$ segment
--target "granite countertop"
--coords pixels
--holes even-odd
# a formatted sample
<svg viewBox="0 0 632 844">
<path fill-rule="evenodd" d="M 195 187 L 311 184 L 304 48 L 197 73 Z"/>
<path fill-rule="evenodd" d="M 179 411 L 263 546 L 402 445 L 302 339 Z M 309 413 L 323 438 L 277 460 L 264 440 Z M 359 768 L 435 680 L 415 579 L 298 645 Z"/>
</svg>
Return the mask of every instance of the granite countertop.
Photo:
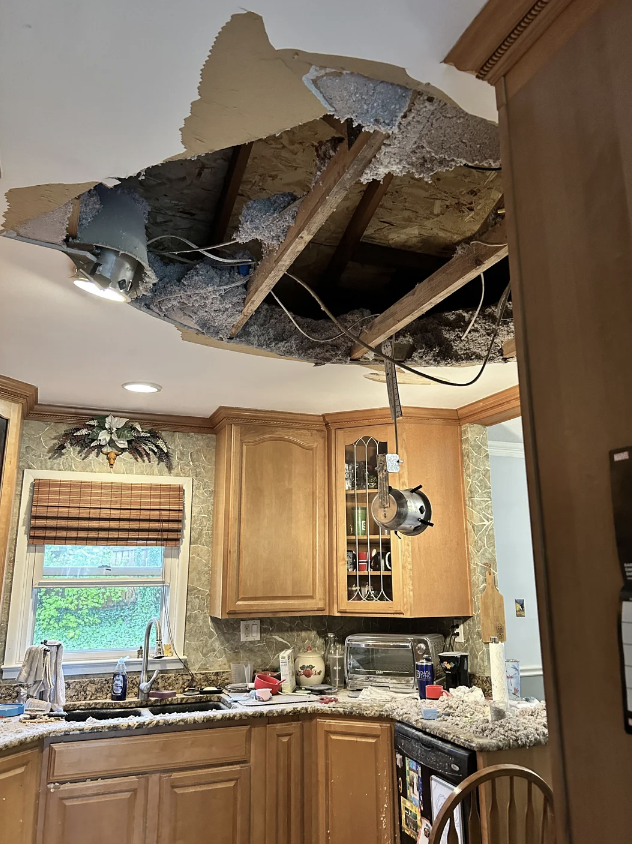
<svg viewBox="0 0 632 844">
<path fill-rule="evenodd" d="M 545 711 L 542 704 L 538 711 L 522 712 L 517 716 L 490 725 L 481 702 L 457 709 L 455 702 L 422 701 L 425 707 L 432 706 L 440 709 L 440 719 L 427 721 L 422 714 L 422 702 L 416 697 L 377 698 L 365 700 L 349 696 L 349 692 L 340 692 L 337 703 L 325 704 L 309 698 L 296 703 L 272 705 L 248 705 L 234 704 L 232 709 L 153 715 L 147 711 L 140 716 L 119 717 L 100 721 L 70 722 L 56 719 L 36 720 L 21 720 L 21 716 L 0 719 L 0 751 L 39 741 L 44 738 L 91 733 L 98 734 L 107 732 L 235 721 L 256 717 L 274 717 L 293 713 L 346 715 L 354 717 L 380 718 L 403 722 L 427 733 L 475 751 L 492 751 L 546 744 L 548 739 Z M 194 701 L 189 696 L 179 695 L 166 701 L 141 702 L 135 698 L 122 702 L 93 700 L 68 704 L 65 711 L 93 708 L 145 708 L 166 703 L 186 703 L 230 700 L 225 696 L 196 696 Z"/>
</svg>

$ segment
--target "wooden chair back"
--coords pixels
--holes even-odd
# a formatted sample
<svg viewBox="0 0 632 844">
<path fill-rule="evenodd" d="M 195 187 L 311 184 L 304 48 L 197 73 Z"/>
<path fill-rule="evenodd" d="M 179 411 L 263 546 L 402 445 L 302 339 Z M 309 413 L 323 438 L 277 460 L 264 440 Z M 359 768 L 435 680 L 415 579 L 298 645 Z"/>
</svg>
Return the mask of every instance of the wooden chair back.
<svg viewBox="0 0 632 844">
<path fill-rule="evenodd" d="M 469 812 L 461 813 L 461 822 L 467 832 L 467 844 L 555 844 L 555 836 L 552 789 L 540 776 L 527 768 L 518 765 L 504 764 L 485 768 L 471 775 L 455 788 L 441 808 L 433 824 L 428 844 L 439 844 L 447 828 L 447 844 L 459 844 L 459 837 L 454 818 L 455 812 L 466 801 L 469 805 Z"/>
</svg>

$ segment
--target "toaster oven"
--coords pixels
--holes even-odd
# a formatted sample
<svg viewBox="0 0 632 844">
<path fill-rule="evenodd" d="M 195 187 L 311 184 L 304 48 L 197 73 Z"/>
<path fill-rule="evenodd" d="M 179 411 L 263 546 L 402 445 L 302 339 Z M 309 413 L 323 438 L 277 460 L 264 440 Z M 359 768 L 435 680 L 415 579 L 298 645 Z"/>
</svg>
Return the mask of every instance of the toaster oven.
<svg viewBox="0 0 632 844">
<path fill-rule="evenodd" d="M 392 691 L 409 693 L 417 690 L 415 670 L 416 658 L 428 654 L 432 659 L 434 665 L 436 678 L 442 676 L 438 654 L 444 649 L 445 638 L 440 634 L 356 634 L 347 637 L 345 643 L 345 676 L 347 687 L 351 690 L 358 690 L 371 686 L 386 688 Z"/>
</svg>

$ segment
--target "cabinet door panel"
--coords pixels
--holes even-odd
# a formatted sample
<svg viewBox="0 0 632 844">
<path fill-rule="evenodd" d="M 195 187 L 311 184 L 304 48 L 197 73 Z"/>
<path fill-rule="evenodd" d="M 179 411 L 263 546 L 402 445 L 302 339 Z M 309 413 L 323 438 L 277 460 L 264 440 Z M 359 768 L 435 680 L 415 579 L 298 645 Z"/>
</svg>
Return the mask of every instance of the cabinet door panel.
<svg viewBox="0 0 632 844">
<path fill-rule="evenodd" d="M 243 426 L 232 444 L 234 466 L 230 504 L 232 519 L 228 557 L 229 614 L 272 612 L 324 612 L 326 591 L 326 441 L 324 432 L 264 426 Z"/>
<path fill-rule="evenodd" d="M 383 616 L 403 614 L 401 542 L 393 539 L 393 534 L 383 533 L 380 538 L 378 526 L 371 517 L 371 504 L 378 490 L 368 488 L 368 484 L 361 477 L 365 465 L 371 464 L 371 475 L 375 471 L 376 453 L 375 443 L 394 453 L 393 427 L 386 425 L 337 430 L 336 435 L 333 487 L 334 493 L 336 547 L 335 552 L 335 565 L 337 572 L 337 609 L 340 614 L 376 615 Z M 359 570 L 359 559 L 363 553 L 370 558 L 376 552 L 382 561 L 379 572 L 371 570 L 368 560 L 366 573 Z M 346 489 L 345 472 L 347 462 L 353 461 L 354 443 L 357 464 L 352 483 L 360 489 Z M 355 572 L 347 569 L 347 551 L 354 555 Z M 356 523 L 354 511 L 359 508 L 363 513 L 361 524 L 366 526 L 366 530 Z M 362 600 L 368 596 L 378 596 L 378 600 Z M 400 482 L 392 481 L 394 486 L 401 486 Z"/>
<path fill-rule="evenodd" d="M 266 844 L 294 844 L 303 840 L 303 816 L 304 812 L 303 799 L 303 726 L 300 721 L 282 724 L 267 724 L 266 799 Z"/>
<path fill-rule="evenodd" d="M 317 844 L 348 844 L 353 841 L 369 844 L 391 844 L 394 840 L 393 806 L 392 802 L 393 784 L 392 767 L 393 751 L 392 730 L 390 725 L 342 720 L 317 719 L 318 806 Z"/>
<path fill-rule="evenodd" d="M 158 844 L 200 844 L 211 840 L 215 844 L 248 844 L 250 835 L 249 813 L 250 769 L 247 765 L 224 767 L 160 776 L 160 797 L 158 827 Z"/>
<path fill-rule="evenodd" d="M 148 781 L 146 777 L 126 777 L 94 782 L 66 784 L 61 786 L 48 786 L 42 841 L 48 844 L 144 844 Z"/>
<path fill-rule="evenodd" d="M 15 754 L 0 760 L 0 823 L 2 839 L 13 844 L 32 844 L 35 830 L 35 814 L 37 802 L 38 776 L 40 765 L 40 751 L 34 750 Z"/>
</svg>

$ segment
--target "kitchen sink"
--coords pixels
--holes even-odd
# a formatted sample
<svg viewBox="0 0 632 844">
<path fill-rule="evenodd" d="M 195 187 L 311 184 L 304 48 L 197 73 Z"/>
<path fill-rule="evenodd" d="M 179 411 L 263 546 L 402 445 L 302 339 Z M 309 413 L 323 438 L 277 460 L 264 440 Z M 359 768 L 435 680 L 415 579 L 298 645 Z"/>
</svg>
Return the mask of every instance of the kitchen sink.
<svg viewBox="0 0 632 844">
<path fill-rule="evenodd" d="M 212 701 L 214 702 L 185 703 L 179 704 L 166 704 L 148 707 L 149 711 L 155 715 L 160 715 L 172 713 L 201 712 L 228 710 L 230 707 L 220 702 Z"/>
<path fill-rule="evenodd" d="M 119 709 L 88 709 L 66 712 L 66 721 L 82 722 L 92 718 L 99 720 L 107 720 L 115 718 L 125 718 L 131 716 L 140 716 L 143 714 L 140 709 L 128 708 L 123 708 Z"/>
</svg>

